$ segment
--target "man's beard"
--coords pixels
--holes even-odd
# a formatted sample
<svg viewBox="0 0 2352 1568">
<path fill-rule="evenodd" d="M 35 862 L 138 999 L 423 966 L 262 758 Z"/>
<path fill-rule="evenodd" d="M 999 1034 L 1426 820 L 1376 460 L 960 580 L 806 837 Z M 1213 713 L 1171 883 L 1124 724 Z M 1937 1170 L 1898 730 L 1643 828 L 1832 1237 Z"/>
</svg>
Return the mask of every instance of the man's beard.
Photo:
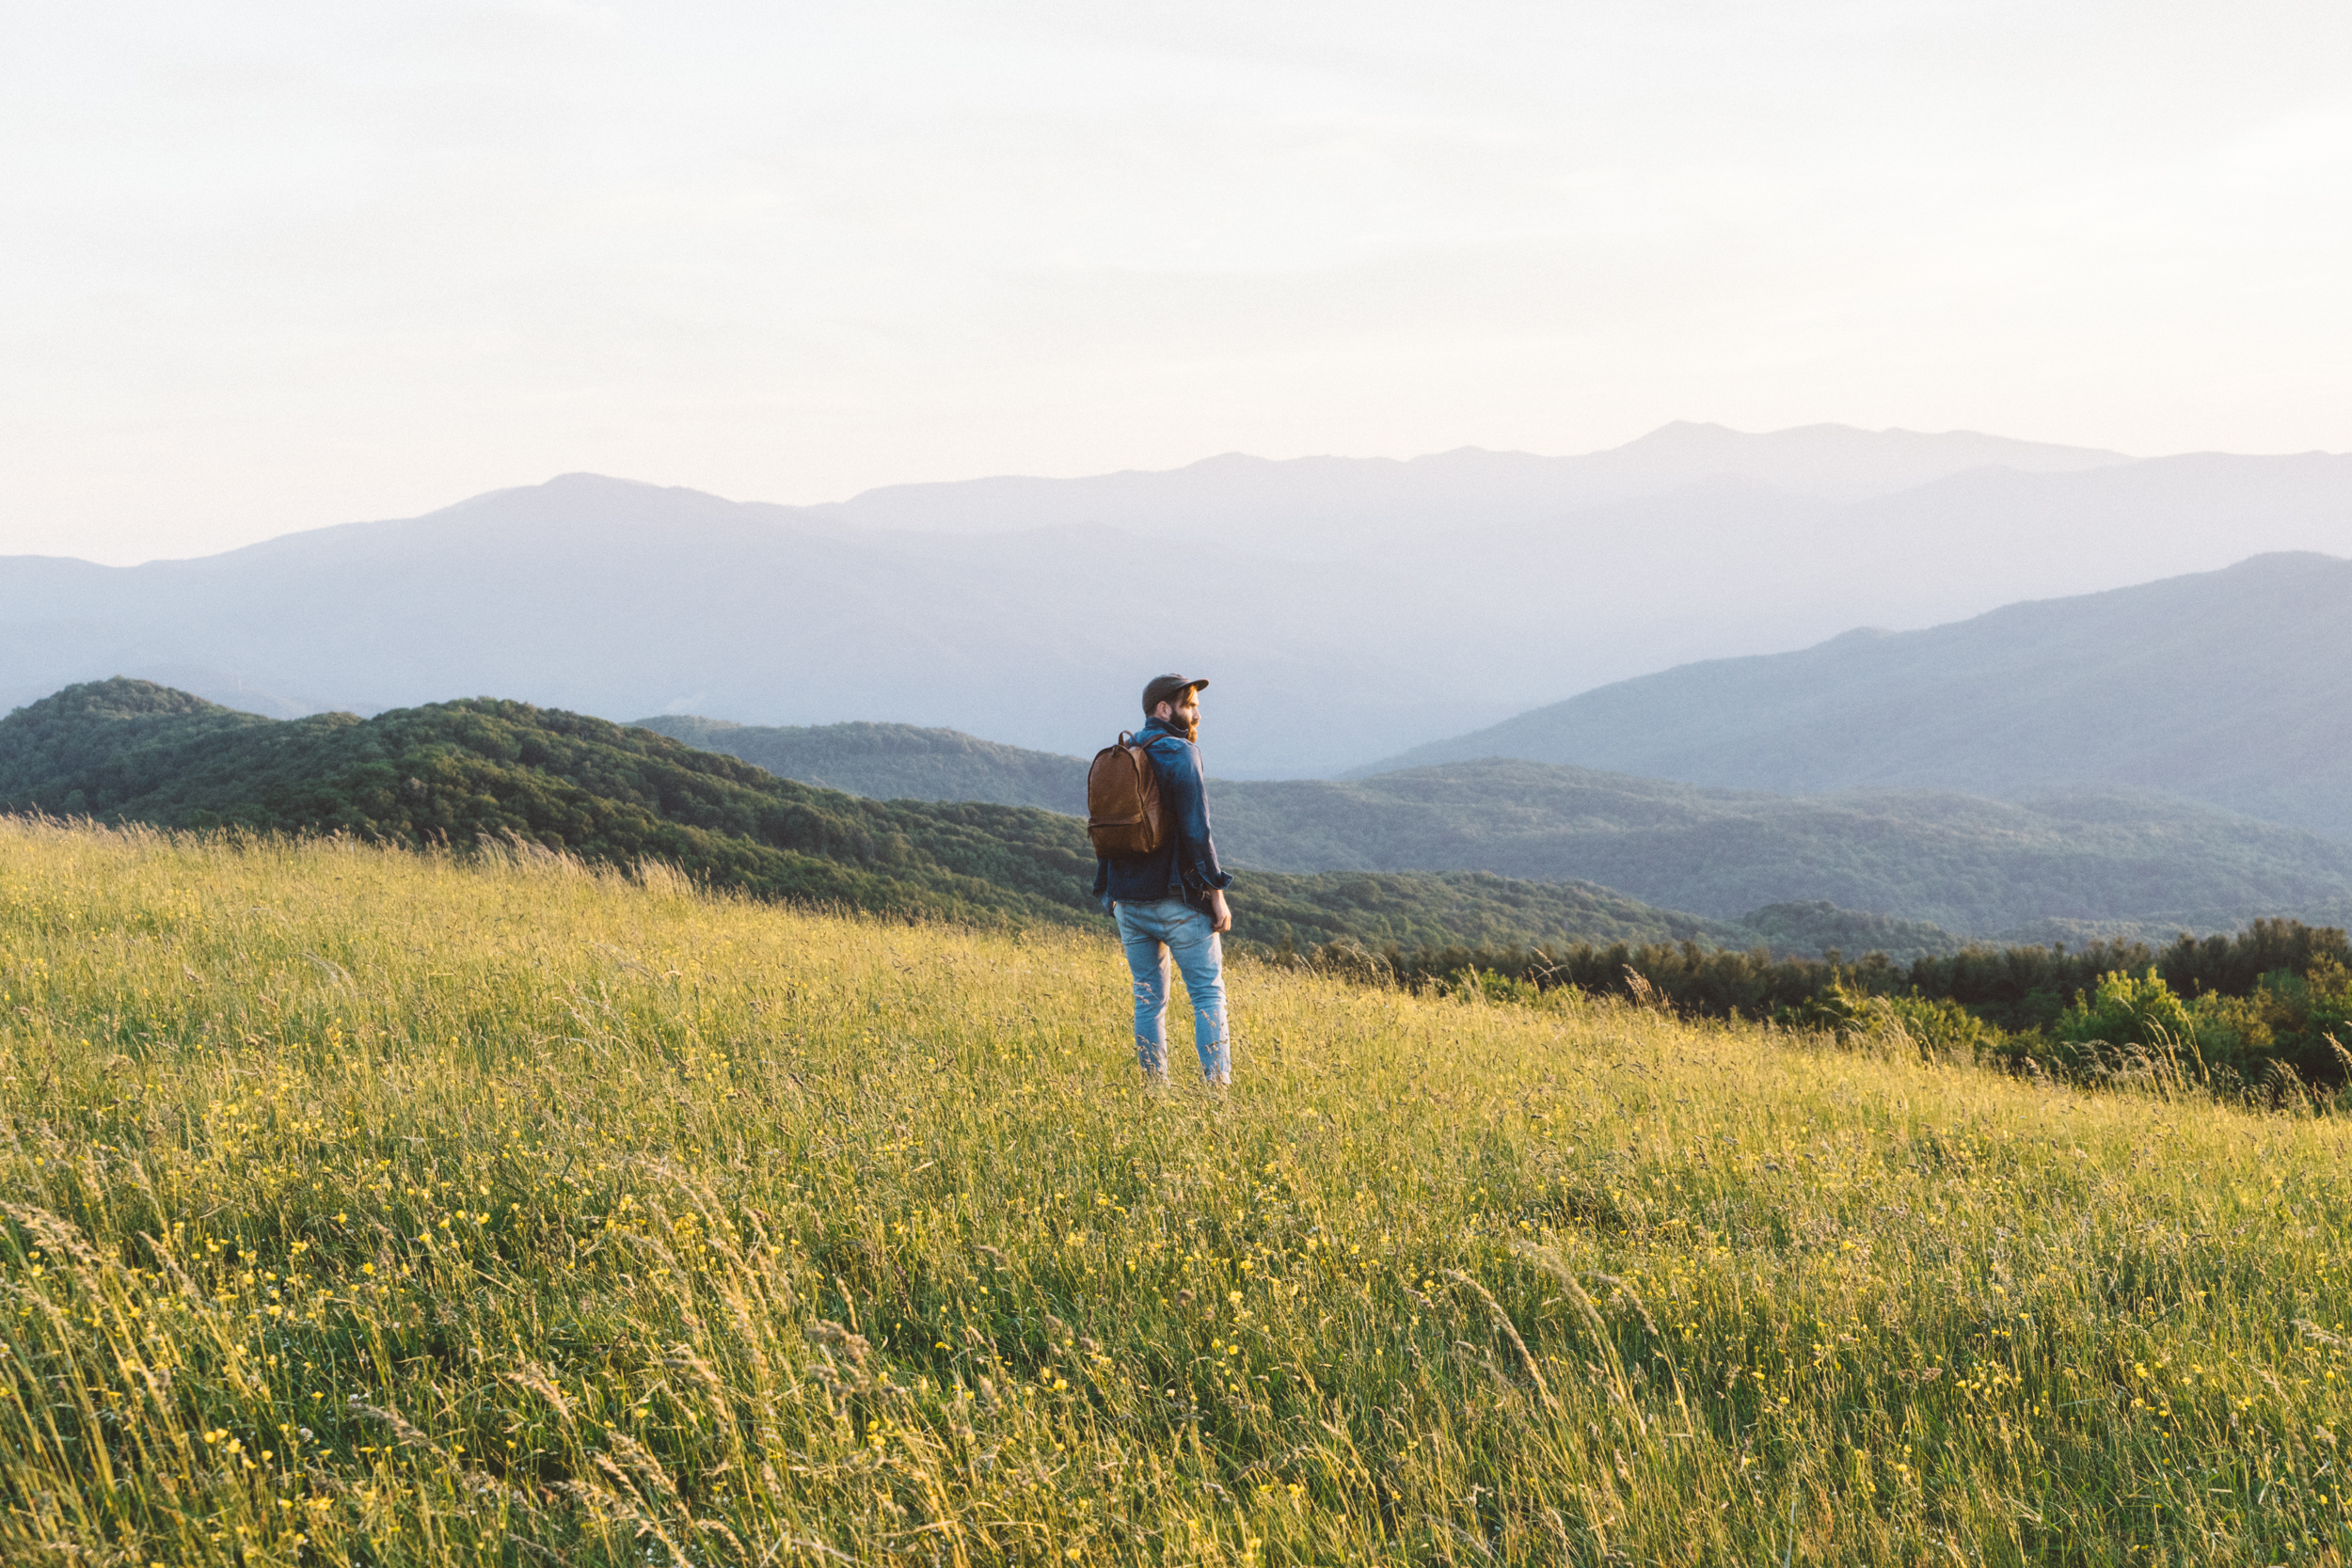
<svg viewBox="0 0 2352 1568">
<path fill-rule="evenodd" d="M 1168 719 L 1163 721 L 1169 731 L 1192 743 L 1197 743 L 1199 738 L 1199 721 L 1197 711 L 1192 719 L 1187 721 L 1179 714 L 1172 713 Z"/>
</svg>

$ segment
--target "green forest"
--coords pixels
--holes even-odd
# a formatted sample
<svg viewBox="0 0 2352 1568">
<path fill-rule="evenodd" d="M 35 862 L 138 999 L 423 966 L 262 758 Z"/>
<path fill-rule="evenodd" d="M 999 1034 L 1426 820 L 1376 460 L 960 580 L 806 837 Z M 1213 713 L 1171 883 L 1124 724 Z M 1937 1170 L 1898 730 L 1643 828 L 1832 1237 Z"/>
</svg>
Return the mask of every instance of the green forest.
<svg viewBox="0 0 2352 1568">
<path fill-rule="evenodd" d="M 814 726 L 751 725 L 691 715 L 667 715 L 636 720 L 632 723 L 700 749 L 737 756 L 787 779 L 879 800 L 961 800 L 1031 806 L 1073 816 L 1085 815 L 1085 759 L 992 742 L 950 729 L 863 721 Z"/>
<path fill-rule="evenodd" d="M 2233 935 L 2181 936 L 2161 946 L 2137 942 L 1973 947 L 1898 964 L 1883 953 L 1805 958 L 1678 943 L 1580 943 L 1555 949 L 1329 949 L 1313 957 L 1372 979 L 1415 988 L 1474 991 L 1484 999 L 1534 999 L 1560 989 L 1634 999 L 1683 1016 L 1759 1020 L 1800 1030 L 1906 1038 L 1931 1058 L 1997 1062 L 2080 1081 L 2129 1074 L 2201 1082 L 2218 1090 L 2289 1097 L 2304 1086 L 2340 1086 L 2352 1077 L 2352 951 L 2344 928 L 2262 918 Z"/>
</svg>

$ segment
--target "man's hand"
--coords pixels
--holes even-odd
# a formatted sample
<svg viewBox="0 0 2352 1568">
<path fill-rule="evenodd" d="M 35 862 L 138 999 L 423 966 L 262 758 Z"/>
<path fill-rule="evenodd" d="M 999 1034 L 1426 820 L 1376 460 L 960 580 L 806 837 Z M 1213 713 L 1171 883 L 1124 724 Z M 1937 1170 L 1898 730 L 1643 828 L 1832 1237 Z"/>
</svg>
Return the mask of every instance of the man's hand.
<svg viewBox="0 0 2352 1568">
<path fill-rule="evenodd" d="M 1230 932 L 1232 923 L 1231 911 L 1222 889 L 1210 893 L 1210 908 L 1213 933 Z"/>
</svg>

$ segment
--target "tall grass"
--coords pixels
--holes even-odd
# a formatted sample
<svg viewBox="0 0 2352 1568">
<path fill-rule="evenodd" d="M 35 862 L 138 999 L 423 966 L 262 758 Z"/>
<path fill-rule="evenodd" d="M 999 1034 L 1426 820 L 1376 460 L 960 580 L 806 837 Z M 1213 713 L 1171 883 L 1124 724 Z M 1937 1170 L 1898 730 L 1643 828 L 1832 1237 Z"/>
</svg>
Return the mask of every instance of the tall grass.
<svg viewBox="0 0 2352 1568">
<path fill-rule="evenodd" d="M 1235 1087 L 1142 1090 L 1125 1039 L 1123 967 L 1107 941 L 897 927 L 704 897 L 656 868 L 632 880 L 556 862 L 468 863 L 337 845 L 230 844 L 0 823 L 0 1559 L 11 1563 L 1568 1562 L 2334 1562 L 2346 1546 L 2347 1134 L 2334 1117 L 2250 1115 L 2183 1094 L 2090 1094 L 1922 1061 L 1555 993 L 1534 1005 L 1408 995 L 1277 969 L 1237 968 Z"/>
</svg>

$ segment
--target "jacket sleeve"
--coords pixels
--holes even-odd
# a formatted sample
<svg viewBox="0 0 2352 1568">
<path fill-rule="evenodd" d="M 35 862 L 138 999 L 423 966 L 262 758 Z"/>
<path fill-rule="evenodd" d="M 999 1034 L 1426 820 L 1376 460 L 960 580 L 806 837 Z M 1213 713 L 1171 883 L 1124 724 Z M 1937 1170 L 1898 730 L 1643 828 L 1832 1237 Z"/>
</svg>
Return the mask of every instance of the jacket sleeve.
<svg viewBox="0 0 2352 1568">
<path fill-rule="evenodd" d="M 1171 798 L 1168 801 L 1178 832 L 1178 870 L 1187 893 L 1198 895 L 1231 886 L 1234 879 L 1219 867 L 1206 806 L 1204 775 L 1197 747 L 1184 743 L 1181 758 L 1155 745 L 1154 752 L 1164 763 L 1163 777 Z"/>
</svg>

